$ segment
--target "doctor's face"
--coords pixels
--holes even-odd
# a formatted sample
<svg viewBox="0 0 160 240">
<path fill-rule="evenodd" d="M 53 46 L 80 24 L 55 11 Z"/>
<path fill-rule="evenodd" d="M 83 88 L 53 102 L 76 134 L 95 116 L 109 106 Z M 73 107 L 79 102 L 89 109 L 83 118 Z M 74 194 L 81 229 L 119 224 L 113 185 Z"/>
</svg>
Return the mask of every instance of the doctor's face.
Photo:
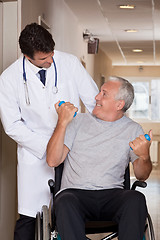
<svg viewBox="0 0 160 240">
<path fill-rule="evenodd" d="M 29 58 L 31 57 L 25 56 L 31 63 L 40 68 L 49 68 L 53 62 L 53 59 L 52 58 L 54 54 L 54 52 L 46 53 L 41 52 L 37 52 L 34 54 L 34 58 L 33 59 Z"/>
</svg>

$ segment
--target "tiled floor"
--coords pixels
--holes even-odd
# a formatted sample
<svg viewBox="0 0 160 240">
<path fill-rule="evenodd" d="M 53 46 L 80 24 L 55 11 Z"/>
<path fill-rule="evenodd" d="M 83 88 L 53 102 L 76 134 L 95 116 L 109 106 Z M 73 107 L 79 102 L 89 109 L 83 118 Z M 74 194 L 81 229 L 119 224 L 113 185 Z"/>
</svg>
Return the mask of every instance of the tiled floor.
<svg viewBox="0 0 160 240">
<path fill-rule="evenodd" d="M 148 180 L 147 181 L 147 186 L 144 190 L 140 188 L 136 190 L 143 192 L 146 197 L 148 208 L 148 210 L 153 222 L 155 234 L 155 238 L 156 240 L 160 240 L 160 167 L 154 167 L 150 176 Z M 103 238 L 104 235 L 100 234 L 102 235 L 93 235 L 95 236 L 90 235 L 89 237 L 93 240 L 98 240 L 102 238 Z M 135 180 L 131 172 L 132 181 L 134 181 Z"/>
<path fill-rule="evenodd" d="M 148 208 L 148 210 L 153 222 L 155 234 L 155 238 L 156 240 L 160 240 L 160 170 L 158 167 L 154 167 L 150 176 L 148 180 L 147 181 L 147 188 L 142 190 L 139 191 L 141 191 L 145 194 L 147 202 Z"/>
</svg>

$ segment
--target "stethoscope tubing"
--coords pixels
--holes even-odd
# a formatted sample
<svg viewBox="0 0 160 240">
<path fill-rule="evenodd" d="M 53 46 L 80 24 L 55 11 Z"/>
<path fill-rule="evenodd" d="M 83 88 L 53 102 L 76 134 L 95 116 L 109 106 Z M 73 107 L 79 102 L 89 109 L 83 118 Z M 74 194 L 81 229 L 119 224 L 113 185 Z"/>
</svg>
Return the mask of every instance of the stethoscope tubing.
<svg viewBox="0 0 160 240">
<path fill-rule="evenodd" d="M 53 62 L 55 71 L 55 87 L 57 90 L 57 69 L 54 58 L 52 57 Z"/>
<path fill-rule="evenodd" d="M 27 81 L 25 67 L 25 55 L 23 58 L 23 77 L 25 88 L 25 92 L 26 104 L 29 105 L 30 105 L 29 93 L 28 90 Z M 54 91 L 55 95 L 58 91 L 57 84 L 57 69 L 55 61 L 53 57 L 52 58 L 55 71 L 55 84 L 54 89 L 55 87 L 55 93 Z"/>
</svg>

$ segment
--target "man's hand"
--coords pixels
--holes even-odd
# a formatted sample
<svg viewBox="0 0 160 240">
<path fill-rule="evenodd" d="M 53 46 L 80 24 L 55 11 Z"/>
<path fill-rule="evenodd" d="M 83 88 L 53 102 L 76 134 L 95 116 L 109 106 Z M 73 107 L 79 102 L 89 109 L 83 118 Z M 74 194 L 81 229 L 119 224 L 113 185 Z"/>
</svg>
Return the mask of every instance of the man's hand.
<svg viewBox="0 0 160 240">
<path fill-rule="evenodd" d="M 149 149 L 152 141 L 152 130 L 150 130 L 148 134 L 149 135 L 151 140 L 149 141 L 146 139 L 144 135 L 141 135 L 138 137 L 133 141 L 129 143 L 130 147 L 132 148 L 134 152 L 138 157 L 133 163 L 133 167 L 136 178 L 139 180 L 145 181 L 149 176 L 152 170 L 152 165 L 149 153 Z"/>
<path fill-rule="evenodd" d="M 74 105 L 69 102 L 67 102 L 63 103 L 60 107 L 59 105 L 60 101 L 59 101 L 55 104 L 55 108 L 57 112 L 58 116 L 58 122 L 57 124 L 62 126 L 65 127 L 70 123 L 68 122 L 71 122 L 76 111 L 77 112 L 78 110 Z"/>
<path fill-rule="evenodd" d="M 149 135 L 151 140 L 149 141 L 146 139 L 144 135 L 141 135 L 131 142 L 129 144 L 131 148 L 132 148 L 134 152 L 137 156 L 143 158 L 141 159 L 147 160 L 149 157 L 149 150 L 152 140 L 152 130 L 150 130 L 148 134 Z"/>
</svg>

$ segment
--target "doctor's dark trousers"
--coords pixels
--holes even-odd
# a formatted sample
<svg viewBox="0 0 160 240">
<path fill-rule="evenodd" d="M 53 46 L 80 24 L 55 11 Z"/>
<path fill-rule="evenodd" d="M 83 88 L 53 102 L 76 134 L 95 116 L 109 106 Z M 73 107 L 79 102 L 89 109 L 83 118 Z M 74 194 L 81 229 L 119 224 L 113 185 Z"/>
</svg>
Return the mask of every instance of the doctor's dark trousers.
<svg viewBox="0 0 160 240">
<path fill-rule="evenodd" d="M 55 205 L 56 223 L 61 240 L 86 240 L 85 231 L 85 221 L 88 220 L 99 221 L 97 220 L 108 221 L 114 221 L 118 223 L 118 240 L 142 240 L 144 232 L 145 227 L 145 223 L 147 215 L 147 210 L 145 198 L 143 194 L 137 191 L 120 189 L 96 190 L 65 189 L 56 196 L 55 201 Z"/>
<path fill-rule="evenodd" d="M 36 219 L 35 218 L 22 215 L 19 216 L 21 217 L 17 220 L 15 228 L 14 236 L 14 240 L 35 240 L 35 223 Z"/>
</svg>

